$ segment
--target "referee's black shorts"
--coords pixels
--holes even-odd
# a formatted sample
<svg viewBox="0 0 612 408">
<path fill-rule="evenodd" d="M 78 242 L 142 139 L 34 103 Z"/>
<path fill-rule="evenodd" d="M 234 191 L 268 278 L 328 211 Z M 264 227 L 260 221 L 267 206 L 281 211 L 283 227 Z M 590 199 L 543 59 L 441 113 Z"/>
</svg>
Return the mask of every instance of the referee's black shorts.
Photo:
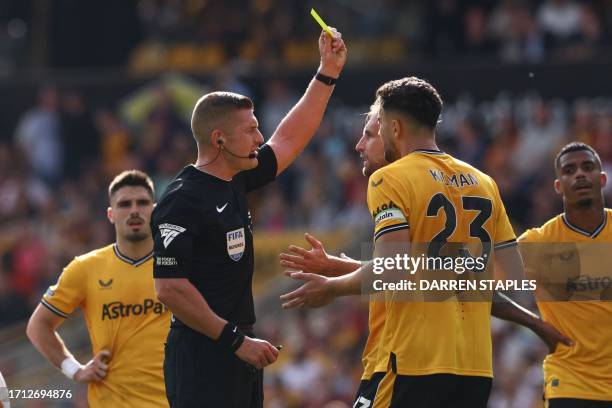
<svg viewBox="0 0 612 408">
<path fill-rule="evenodd" d="M 263 408 L 263 370 L 258 370 L 239 359 L 231 350 L 219 345 L 210 338 L 191 329 L 184 327 L 171 327 L 165 348 L 164 371 L 166 394 L 171 408 L 221 407 L 228 408 Z M 252 337 L 254 333 L 244 333 Z"/>
</svg>

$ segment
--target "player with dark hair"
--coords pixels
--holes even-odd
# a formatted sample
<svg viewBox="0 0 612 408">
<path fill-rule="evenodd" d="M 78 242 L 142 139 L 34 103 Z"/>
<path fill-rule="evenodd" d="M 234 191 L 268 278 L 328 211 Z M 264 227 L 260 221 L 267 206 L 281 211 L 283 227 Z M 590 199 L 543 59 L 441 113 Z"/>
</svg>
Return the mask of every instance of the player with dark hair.
<svg viewBox="0 0 612 408">
<path fill-rule="evenodd" d="M 157 300 L 152 278 L 153 242 L 149 224 L 154 205 L 154 190 L 152 180 L 142 171 L 133 170 L 120 173 L 110 184 L 108 191 L 110 204 L 107 214 L 109 221 L 115 226 L 116 238 L 115 243 L 77 257 L 66 267 L 55 285 L 49 287 L 30 319 L 27 328 L 27 335 L 38 351 L 69 378 L 77 382 L 88 383 L 88 401 L 90 407 L 167 407 L 163 377 L 163 340 L 170 321 L 170 314 L 165 306 Z M 81 308 L 87 324 L 94 358 L 84 365 L 80 364 L 69 351 L 56 330 L 77 308 Z"/>
<path fill-rule="evenodd" d="M 385 158 L 390 164 L 374 172 L 370 177 L 368 187 L 368 205 L 375 223 L 374 242 L 374 257 L 395 257 L 393 245 L 427 243 L 428 257 L 439 257 L 448 242 L 463 244 L 468 255 L 478 250 L 487 256 L 494 247 L 496 269 L 522 278 L 522 262 L 516 246 L 515 237 L 494 181 L 487 175 L 439 150 L 435 141 L 435 131 L 442 108 L 442 100 L 433 86 L 421 79 L 410 77 L 386 83 L 377 90 L 378 116 Z M 394 298 L 395 293 L 386 293 L 384 326 L 378 345 L 375 372 L 385 372 L 373 403 L 375 407 L 486 407 L 491 386 L 492 358 L 490 327 L 491 302 L 460 302 L 457 298 L 441 302 L 409 302 Z M 299 306 L 319 307 L 329 303 L 334 297 L 361 293 L 362 281 L 372 278 L 372 263 L 367 263 L 350 274 L 331 278 L 299 272 L 290 275 L 307 283 L 283 297 L 285 308 Z"/>
<path fill-rule="evenodd" d="M 154 213 L 152 223 L 155 245 L 154 277 L 158 296 L 170 309 L 174 316 L 168 336 L 164 365 L 167 396 L 172 407 L 218 407 L 239 408 L 263 406 L 262 368 L 274 362 L 279 351 L 267 341 L 256 338 L 253 329 L 255 317 L 251 282 L 254 264 L 253 232 L 246 194 L 271 182 L 299 155 L 318 128 L 337 79 L 346 61 L 346 49 L 338 32 L 332 37 L 323 32 L 318 40 L 321 62 L 318 72 L 303 96 L 285 117 L 266 144 L 259 130 L 251 100 L 244 96 L 226 92 L 217 92 L 205 95 L 196 104 L 191 120 L 193 134 L 198 146 L 198 157 L 195 164 L 185 167 L 168 187 Z"/>
<path fill-rule="evenodd" d="M 519 239 L 524 252 L 528 254 L 525 258 L 527 274 L 542 278 L 542 274 L 550 273 L 546 280 L 562 283 L 558 286 L 564 288 L 563 298 L 552 298 L 539 289 L 536 294 L 540 311 L 544 319 L 575 341 L 572 347 L 561 344 L 544 359 L 544 391 L 547 408 L 612 408 L 612 303 L 603 290 L 594 286 L 581 289 L 571 282 L 585 282 L 595 273 L 596 277 L 609 279 L 610 274 L 605 272 L 606 262 L 610 255 L 608 243 L 612 242 L 612 224 L 609 220 L 612 214 L 612 210 L 604 207 L 603 189 L 607 182 L 607 176 L 602 170 L 601 159 L 593 148 L 583 143 L 573 142 L 563 147 L 555 158 L 555 174 L 554 189 L 563 199 L 564 213 L 553 218 L 540 227 L 527 230 Z M 549 268 L 540 260 L 540 254 L 550 251 L 557 252 L 569 243 L 579 251 L 580 270 L 574 271 L 582 281 L 559 276 L 565 268 L 560 267 L 544 272 Z M 592 297 L 572 302 L 571 297 L 586 289 Z M 595 300 L 592 296 L 600 294 Z"/>
<path fill-rule="evenodd" d="M 281 265 L 287 268 L 286 273 L 291 273 L 298 270 L 307 273 L 313 273 L 325 276 L 339 276 L 353 272 L 361 266 L 361 261 L 350 258 L 343 254 L 339 257 L 327 254 L 323 244 L 313 236 L 305 233 L 305 239 L 311 246 L 310 250 L 294 245 L 288 246 L 289 253 L 280 253 Z M 369 406 L 375 399 L 377 390 L 380 382 L 385 375 L 384 371 L 375 372 L 377 352 L 385 322 L 385 309 L 384 298 L 378 298 L 373 294 L 369 304 L 368 326 L 369 332 L 362 356 L 363 370 L 360 384 L 355 397 L 355 407 Z M 544 341 L 552 353 L 559 343 L 570 345 L 571 341 L 559 333 L 555 328 L 532 313 L 499 296 L 492 304 L 490 315 L 519 324 L 530 329 Z M 362 172 L 367 178 L 375 171 L 388 164 L 384 159 L 384 150 L 377 120 L 377 105 L 375 102 L 366 116 L 365 125 L 361 137 L 355 147 L 363 161 Z"/>
</svg>

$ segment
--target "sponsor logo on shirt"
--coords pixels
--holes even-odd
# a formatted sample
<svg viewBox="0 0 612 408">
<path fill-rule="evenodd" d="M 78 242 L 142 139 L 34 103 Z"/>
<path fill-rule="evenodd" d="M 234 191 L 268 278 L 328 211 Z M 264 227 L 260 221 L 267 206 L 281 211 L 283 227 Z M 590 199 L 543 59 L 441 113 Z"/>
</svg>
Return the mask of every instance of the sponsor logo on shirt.
<svg viewBox="0 0 612 408">
<path fill-rule="evenodd" d="M 164 248 L 168 248 L 168 247 L 175 237 L 187 230 L 185 228 L 174 224 L 165 223 L 158 226 L 161 233 L 161 237 L 164 238 L 163 242 Z"/>
<path fill-rule="evenodd" d="M 156 257 L 156 264 L 159 266 L 174 266 L 178 265 L 176 258 L 172 257 Z"/>
<path fill-rule="evenodd" d="M 245 243 L 245 233 L 244 228 L 240 228 L 226 233 L 227 243 L 227 250 L 228 254 L 233 261 L 239 261 L 241 258 L 244 252 L 246 244 Z"/>
<path fill-rule="evenodd" d="M 101 319 L 103 320 L 107 319 L 111 320 L 119 318 L 134 316 L 147 315 L 148 313 L 152 313 L 160 315 L 166 312 L 169 309 L 162 303 L 148 298 L 143 301 L 143 304 L 124 304 L 123 302 L 117 301 L 105 304 L 102 305 L 102 312 Z"/>
<path fill-rule="evenodd" d="M 50 297 L 54 296 L 55 292 L 55 291 L 50 288 L 48 288 L 45 293 L 45 296 Z"/>
</svg>

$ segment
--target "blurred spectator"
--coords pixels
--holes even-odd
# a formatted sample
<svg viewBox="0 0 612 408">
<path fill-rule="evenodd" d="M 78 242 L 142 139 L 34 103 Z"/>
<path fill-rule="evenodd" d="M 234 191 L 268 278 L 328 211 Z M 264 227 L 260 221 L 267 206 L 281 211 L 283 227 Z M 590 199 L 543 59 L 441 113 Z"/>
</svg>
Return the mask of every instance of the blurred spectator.
<svg viewBox="0 0 612 408">
<path fill-rule="evenodd" d="M 464 17 L 465 21 L 465 31 L 464 35 L 465 39 L 464 55 L 468 57 L 480 57 L 494 55 L 497 45 L 494 39 L 490 37 L 487 28 L 487 16 L 485 8 L 482 6 L 473 5 L 467 9 Z"/>
<path fill-rule="evenodd" d="M 23 297 L 18 295 L 14 290 L 9 277 L 0 265 L 0 327 L 4 327 L 28 318 L 29 314 L 28 310 L 29 308 Z M 2 260 L 2 264 L 4 264 L 5 260 Z"/>
<path fill-rule="evenodd" d="M 323 368 L 319 362 L 310 354 L 310 350 L 303 349 L 296 352 L 293 359 L 283 370 L 281 375 L 281 379 L 289 391 L 294 393 L 305 394 L 311 390 L 316 389 L 317 381 L 322 374 Z"/>
<path fill-rule="evenodd" d="M 58 108 L 58 93 L 54 87 L 49 86 L 39 90 L 38 105 L 22 115 L 15 133 L 15 143 L 22 151 L 27 159 L 35 177 L 40 179 L 52 187 L 60 181 L 64 164 L 63 149 Z"/>
<path fill-rule="evenodd" d="M 97 159 L 100 152 L 100 141 L 98 132 L 94 124 L 93 119 L 86 105 L 82 95 L 76 90 L 67 91 L 63 96 L 63 107 L 61 121 L 61 125 L 64 151 L 63 155 L 65 163 L 64 172 L 67 177 L 73 180 L 77 178 L 83 163 Z"/>
<path fill-rule="evenodd" d="M 112 112 L 105 109 L 96 111 L 95 116 L 97 131 L 100 135 L 101 141 L 101 157 L 102 167 L 107 177 L 117 174 L 123 169 L 128 168 L 132 168 L 126 162 L 130 145 L 129 135 L 126 128 Z M 140 167 L 136 165 L 134 168 Z"/>
<path fill-rule="evenodd" d="M 267 85 L 265 100 L 257 110 L 261 113 L 261 122 L 260 124 L 261 130 L 265 137 L 271 136 L 280 122 L 289 111 L 295 104 L 298 98 L 297 94 L 290 90 L 285 82 L 278 80 L 272 80 Z"/>
<path fill-rule="evenodd" d="M 499 45 L 498 53 L 502 60 L 509 62 L 534 62 L 541 61 L 544 56 L 544 43 L 538 28 L 528 7 L 522 0 L 501 0 L 494 10 L 490 19 L 490 29 L 494 37 L 498 41 Z"/>
<path fill-rule="evenodd" d="M 536 173 L 536 170 L 541 166 L 543 162 L 550 163 L 551 159 L 564 140 L 566 133 L 566 124 L 563 117 L 558 113 L 553 112 L 551 106 L 546 102 L 539 100 L 529 110 L 533 111 L 532 117 L 527 119 L 523 129 L 521 130 L 519 139 L 512 157 L 513 168 L 516 173 L 523 177 Z"/>
<path fill-rule="evenodd" d="M 139 154 L 143 162 L 143 170 L 149 173 L 154 173 L 156 160 L 159 156 L 166 149 L 170 146 L 173 134 L 188 129 L 188 126 L 185 119 L 181 117 L 175 108 L 168 90 L 163 84 L 159 84 L 156 89 L 157 102 L 149 113 L 144 123 L 138 142 Z"/>
<path fill-rule="evenodd" d="M 537 18 L 546 37 L 548 42 L 554 47 L 568 43 L 568 42 L 577 40 L 580 34 L 581 24 L 581 9 L 578 3 L 572 0 L 547 0 L 539 7 Z"/>
<path fill-rule="evenodd" d="M 426 25 L 428 28 L 426 47 L 426 52 L 434 58 L 442 55 L 446 57 L 452 57 L 456 55 L 463 46 L 463 33 L 464 35 L 461 3 L 457 0 L 434 0 L 427 3 L 428 7 L 426 17 L 428 21 Z"/>
</svg>

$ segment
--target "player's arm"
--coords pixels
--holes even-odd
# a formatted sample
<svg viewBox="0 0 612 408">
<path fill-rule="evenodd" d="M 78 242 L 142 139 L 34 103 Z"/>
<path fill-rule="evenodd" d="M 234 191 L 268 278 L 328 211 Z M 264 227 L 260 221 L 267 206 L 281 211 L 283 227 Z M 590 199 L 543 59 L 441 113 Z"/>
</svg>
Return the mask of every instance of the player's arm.
<svg viewBox="0 0 612 408">
<path fill-rule="evenodd" d="M 371 261 L 364 264 L 351 273 L 335 277 L 327 277 L 311 273 L 297 272 L 291 272 L 287 274 L 294 279 L 306 282 L 295 290 L 280 297 L 283 302 L 283 308 L 287 309 L 295 307 L 321 307 L 328 304 L 337 297 L 362 294 L 362 289 L 367 293 L 372 293 L 376 292 L 373 284 L 375 279 L 379 279 L 378 275 L 374 274 L 374 263 Z M 408 227 L 388 232 L 377 238 L 374 250 L 373 259 L 395 258 L 397 254 L 403 257 L 404 251 L 400 254 L 397 250 L 400 246 L 408 250 L 410 239 L 410 231 Z M 390 269 L 384 272 L 389 278 L 397 271 Z"/>
<path fill-rule="evenodd" d="M 534 294 L 529 292 L 525 292 L 513 294 L 506 291 L 506 294 L 500 293 L 495 294 L 491 312 L 493 316 L 514 322 L 530 329 L 546 343 L 550 351 L 553 352 L 559 342 L 568 345 L 572 344 L 571 340 L 564 336 L 551 325 L 521 306 L 512 299 L 522 298 L 526 304 L 535 304 Z M 495 264 L 496 274 L 498 279 L 505 279 L 520 280 L 524 279 L 524 266 L 522 258 L 517 245 L 513 245 L 505 248 L 495 250 Z M 503 301 L 497 301 L 501 298 Z"/>
<path fill-rule="evenodd" d="M 292 244 L 288 248 L 289 253 L 280 253 L 280 265 L 287 268 L 286 272 L 295 272 L 299 271 L 331 277 L 344 275 L 354 271 L 361 266 L 361 262 L 351 258 L 343 254 L 339 257 L 328 254 L 320 241 L 306 232 L 305 239 L 311 246 L 310 250 Z"/>
<path fill-rule="evenodd" d="M 77 361 L 66 347 L 62 339 L 57 332 L 57 328 L 62 324 L 65 318 L 51 311 L 40 303 L 33 313 L 27 325 L 26 333 L 29 339 L 37 350 L 52 364 L 61 370 L 68 377 L 76 381 L 85 383 L 102 381 L 106 376 L 108 368 L 107 361 L 111 358 L 110 353 L 106 350 L 102 350 L 89 362 L 84 366 Z"/>
<path fill-rule="evenodd" d="M 301 152 L 310 140 L 318 128 L 323 117 L 328 102 L 334 88 L 318 80 L 313 79 L 302 97 L 281 122 L 267 143 L 274 151 L 277 162 L 277 175 L 285 170 Z M 329 77 L 338 78 L 346 61 L 347 51 L 340 34 L 334 30 L 336 35 L 333 39 L 323 31 L 319 38 L 319 48 L 321 59 L 318 72 Z"/>
<path fill-rule="evenodd" d="M 538 316 L 515 302 L 503 294 L 495 292 L 493 296 L 491 314 L 495 317 L 520 325 L 529 329 L 537 335 L 547 346 L 550 353 L 554 352 L 558 342 L 570 346 L 574 343 L 571 340 L 562 334 L 553 326 L 549 323 L 544 321 Z"/>
<path fill-rule="evenodd" d="M 373 262 L 367 262 L 354 271 L 345 275 L 331 278 L 318 275 L 299 272 L 288 273 L 292 278 L 306 282 L 302 286 L 291 292 L 280 296 L 283 302 L 283 308 L 288 308 L 304 306 L 309 307 L 321 307 L 331 302 L 335 297 L 361 294 L 362 290 L 366 293 L 375 293 L 374 281 L 382 279 L 379 275 L 374 273 L 375 262 L 380 259 L 393 258 L 410 253 L 410 232 L 408 220 L 405 212 L 393 203 L 401 204 L 403 197 L 397 195 L 398 187 L 394 178 L 389 177 L 384 168 L 378 170 L 369 178 L 378 182 L 368 184 L 367 200 L 375 225 Z M 384 271 L 387 281 L 396 280 L 396 271 L 392 269 Z"/>
<path fill-rule="evenodd" d="M 515 242 L 514 241 L 513 245 L 494 250 L 494 264 L 495 268 L 494 279 L 498 281 L 503 281 L 510 280 L 519 282 L 525 279 L 523 260 Z M 535 299 L 533 293 L 507 290 L 502 292 L 507 296 L 515 301 L 519 299 L 526 304 L 535 304 Z"/>
</svg>

